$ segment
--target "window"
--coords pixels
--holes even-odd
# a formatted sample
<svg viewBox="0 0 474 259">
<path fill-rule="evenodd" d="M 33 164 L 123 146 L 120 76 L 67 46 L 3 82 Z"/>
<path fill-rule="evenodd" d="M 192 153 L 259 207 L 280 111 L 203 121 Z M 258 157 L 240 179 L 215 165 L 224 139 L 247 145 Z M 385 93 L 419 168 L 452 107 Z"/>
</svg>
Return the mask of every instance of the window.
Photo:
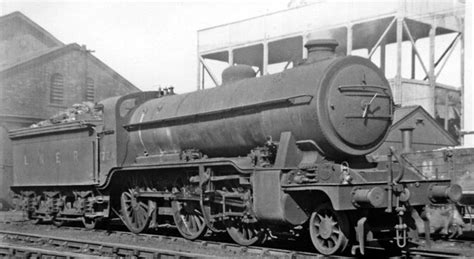
<svg viewBox="0 0 474 259">
<path fill-rule="evenodd" d="M 53 104 L 59 104 L 59 105 L 63 104 L 64 96 L 64 78 L 61 74 L 57 73 L 51 77 L 50 96 L 50 103 Z"/>
<path fill-rule="evenodd" d="M 86 93 L 85 100 L 87 101 L 94 102 L 95 93 L 94 88 L 94 81 L 93 79 L 88 77 L 86 80 Z"/>
</svg>

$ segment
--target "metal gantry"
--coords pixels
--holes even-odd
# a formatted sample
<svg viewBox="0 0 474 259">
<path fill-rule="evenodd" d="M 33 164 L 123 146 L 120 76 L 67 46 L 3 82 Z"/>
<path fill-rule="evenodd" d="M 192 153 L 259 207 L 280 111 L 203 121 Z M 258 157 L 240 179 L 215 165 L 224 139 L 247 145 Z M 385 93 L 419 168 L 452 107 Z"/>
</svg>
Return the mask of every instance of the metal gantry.
<svg viewBox="0 0 474 259">
<path fill-rule="evenodd" d="M 231 23 L 204 29 L 198 31 L 198 90 L 219 85 L 220 81 L 217 76 L 225 66 L 233 64 L 244 64 L 252 66 L 261 75 L 278 72 L 288 68 L 307 55 L 304 45 L 308 40 L 318 38 L 335 38 L 340 44 L 336 51 L 350 55 L 360 55 L 370 58 L 385 72 L 391 84 L 396 104 L 404 106 L 421 105 L 429 114 L 443 122 L 445 129 L 449 129 L 451 121 L 458 120 L 461 112 L 461 94 L 464 88 L 464 39 L 463 35 L 465 8 L 465 3 L 460 0 L 431 1 L 427 0 L 401 0 L 390 2 L 368 2 L 354 1 L 340 2 L 322 1 Z M 437 80 L 458 45 L 460 45 L 459 65 L 461 69 L 456 78 L 461 83 L 453 85 L 441 84 Z M 453 38 L 446 48 L 437 45 L 436 38 L 450 34 Z M 403 52 L 403 47 L 408 44 L 411 49 L 411 55 Z M 387 70 L 388 66 L 395 66 L 394 74 Z M 391 52 L 386 47 L 390 45 L 394 45 Z M 417 71 L 421 66 L 422 76 Z M 418 43 L 425 38 L 424 44 Z M 436 57 L 436 52 L 442 54 Z"/>
</svg>

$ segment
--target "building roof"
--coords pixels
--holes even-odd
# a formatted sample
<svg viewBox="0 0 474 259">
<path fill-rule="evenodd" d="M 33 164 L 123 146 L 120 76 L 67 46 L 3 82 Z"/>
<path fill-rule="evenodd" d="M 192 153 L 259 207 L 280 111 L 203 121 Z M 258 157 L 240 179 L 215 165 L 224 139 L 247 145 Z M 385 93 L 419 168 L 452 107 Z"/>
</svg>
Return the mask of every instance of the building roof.
<svg viewBox="0 0 474 259">
<path fill-rule="evenodd" d="M 392 124 L 392 129 L 397 127 L 401 125 L 410 118 L 416 114 L 422 114 L 424 118 L 425 119 L 429 120 L 432 125 L 442 134 L 447 138 L 454 143 L 458 143 L 458 141 L 453 138 L 449 132 L 439 125 L 436 121 L 422 106 L 417 105 L 415 106 L 407 106 L 399 108 L 396 109 L 394 113 L 394 118 Z"/>
<path fill-rule="evenodd" d="M 0 76 L 7 76 L 12 73 L 15 73 L 23 69 L 31 67 L 56 58 L 72 51 L 84 51 L 84 48 L 80 46 L 76 43 L 72 43 L 61 47 L 52 48 L 45 52 L 37 55 L 34 55 L 25 60 L 3 67 L 0 67 Z M 137 91 L 142 91 L 139 89 L 126 79 L 96 57 L 88 52 L 87 54 L 89 59 L 112 76 L 113 78 L 122 82 Z"/>
<path fill-rule="evenodd" d="M 58 57 L 72 51 L 84 51 L 84 49 L 76 43 L 66 45 L 57 39 L 51 34 L 43 28 L 23 14 L 17 11 L 0 17 L 0 28 L 5 27 L 14 22 L 19 22 L 28 28 L 30 32 L 40 38 L 44 41 L 48 42 L 50 47 L 44 50 L 32 54 L 22 59 L 12 63 L 8 63 L 0 64 L 0 76 L 7 76 L 11 73 L 14 73 L 22 69 L 42 63 Z M 88 53 L 89 60 L 90 60 L 110 74 L 113 78 L 122 82 L 137 91 L 141 91 L 126 79 L 119 74 L 93 55 Z"/>
<path fill-rule="evenodd" d="M 2 16 L 0 16 L 0 28 L 4 26 L 8 23 L 14 20 L 19 20 L 24 24 L 31 28 L 33 32 L 34 31 L 37 32 L 43 36 L 42 39 L 51 41 L 54 45 L 59 45 L 61 46 L 65 44 L 56 38 L 50 33 L 33 21 L 26 16 L 22 13 L 18 11 L 15 12 Z"/>
<path fill-rule="evenodd" d="M 404 106 L 406 107 L 402 107 L 395 109 L 394 116 L 393 120 L 392 125 L 394 125 L 402 119 L 406 119 L 406 117 L 407 115 L 412 113 L 413 112 L 418 108 L 421 108 L 421 106 Z"/>
</svg>

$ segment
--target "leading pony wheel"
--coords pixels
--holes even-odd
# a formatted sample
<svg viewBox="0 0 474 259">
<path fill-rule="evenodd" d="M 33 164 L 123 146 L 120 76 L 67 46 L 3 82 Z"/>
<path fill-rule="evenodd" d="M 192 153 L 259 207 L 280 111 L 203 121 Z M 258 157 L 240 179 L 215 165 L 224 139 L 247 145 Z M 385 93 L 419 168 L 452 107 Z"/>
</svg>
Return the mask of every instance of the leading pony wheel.
<svg viewBox="0 0 474 259">
<path fill-rule="evenodd" d="M 257 223 L 248 223 L 241 220 L 237 220 L 229 224 L 227 231 L 230 237 L 237 243 L 244 246 L 248 246 L 262 244 L 266 239 L 266 234 L 263 230 L 259 228 Z"/>
<path fill-rule="evenodd" d="M 335 211 L 329 203 L 324 203 L 317 207 L 310 217 L 309 227 L 311 239 L 314 246 L 320 253 L 327 255 L 331 255 L 344 252 L 348 245 L 349 221 L 347 215 L 343 213 Z"/>
</svg>

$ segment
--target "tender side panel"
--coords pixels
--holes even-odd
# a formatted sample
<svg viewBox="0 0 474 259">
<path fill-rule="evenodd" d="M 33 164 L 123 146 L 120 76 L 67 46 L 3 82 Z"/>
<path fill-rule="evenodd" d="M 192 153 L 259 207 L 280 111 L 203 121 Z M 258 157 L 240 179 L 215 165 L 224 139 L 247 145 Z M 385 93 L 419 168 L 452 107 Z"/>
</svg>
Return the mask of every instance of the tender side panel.
<svg viewBox="0 0 474 259">
<path fill-rule="evenodd" d="M 84 129 L 83 130 L 75 131 L 57 135 L 49 135 L 35 136 L 28 138 L 18 139 L 13 142 L 14 172 L 14 182 L 13 186 L 52 185 L 75 185 L 94 184 L 97 178 L 95 174 L 97 161 L 95 160 L 97 150 L 95 134 L 90 134 L 90 130 Z"/>
</svg>

